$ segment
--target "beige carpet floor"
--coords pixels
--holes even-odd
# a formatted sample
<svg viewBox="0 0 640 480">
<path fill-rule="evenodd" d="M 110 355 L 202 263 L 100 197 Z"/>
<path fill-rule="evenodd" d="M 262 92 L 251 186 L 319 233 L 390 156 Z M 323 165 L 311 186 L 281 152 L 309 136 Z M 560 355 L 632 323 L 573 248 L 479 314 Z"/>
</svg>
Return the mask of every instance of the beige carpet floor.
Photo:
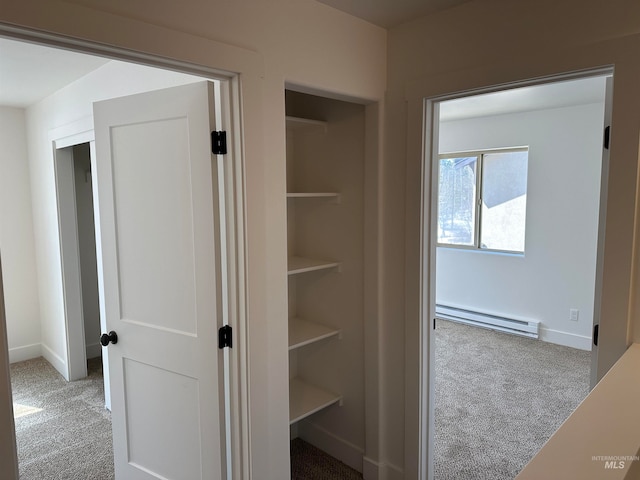
<svg viewBox="0 0 640 480">
<path fill-rule="evenodd" d="M 85 379 L 69 383 L 43 358 L 11 364 L 11 373 L 20 475 L 20 480 L 110 480 L 114 478 L 113 468 L 112 437 L 110 414 L 104 407 L 104 397 L 101 359 L 94 359 L 89 362 L 89 376 Z"/>
<path fill-rule="evenodd" d="M 437 480 L 511 480 L 588 393 L 589 377 L 589 353 L 534 340 L 439 320 L 436 332 L 436 403 L 435 470 Z M 21 480 L 110 480 L 114 479 L 110 413 L 105 409 L 101 367 L 100 362 L 91 361 L 88 378 L 68 384 L 45 359 L 40 358 L 11 365 L 11 371 Z M 361 479 L 360 474 L 305 442 L 294 440 L 291 445 L 292 480 Z"/>
<path fill-rule="evenodd" d="M 512 480 L 584 398 L 589 391 L 590 353 L 531 339 L 438 319 L 436 330 L 435 427 L 435 479 L 440 480 Z"/>
<path fill-rule="evenodd" d="M 292 480 L 362 480 L 362 474 L 344 464 L 317 448 L 299 438 L 297 438 L 291 441 L 290 456 L 291 454 L 291 476 Z"/>
</svg>

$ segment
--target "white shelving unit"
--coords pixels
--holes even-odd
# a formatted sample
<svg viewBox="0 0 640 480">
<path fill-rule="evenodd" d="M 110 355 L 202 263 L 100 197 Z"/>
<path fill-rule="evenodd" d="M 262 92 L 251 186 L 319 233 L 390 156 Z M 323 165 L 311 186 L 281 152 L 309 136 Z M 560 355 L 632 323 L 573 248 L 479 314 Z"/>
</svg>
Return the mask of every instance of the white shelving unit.
<svg viewBox="0 0 640 480">
<path fill-rule="evenodd" d="M 329 406 L 336 404 L 340 404 L 342 400 L 341 396 L 305 382 L 298 378 L 292 378 L 289 383 L 289 394 L 290 398 L 289 411 L 290 424 L 295 423 Z"/>
<path fill-rule="evenodd" d="M 341 195 L 336 192 L 287 192 L 287 199 L 320 199 L 325 198 L 330 199 L 334 201 L 334 203 L 340 203 L 341 199 Z"/>
<path fill-rule="evenodd" d="M 311 128 L 322 129 L 325 133 L 328 127 L 328 123 L 326 121 L 311 119 L 297 117 L 291 116 L 286 116 L 286 124 L 287 128 L 298 129 L 307 129 Z"/>
<path fill-rule="evenodd" d="M 293 350 L 315 342 L 336 336 L 340 337 L 340 330 L 336 329 L 317 323 L 304 320 L 298 318 L 294 318 L 289 320 L 289 350 Z"/>
<path fill-rule="evenodd" d="M 287 198 L 312 198 L 333 197 L 339 197 L 341 194 L 334 192 L 291 192 L 287 194 Z"/>
<path fill-rule="evenodd" d="M 313 259 L 295 256 L 293 256 L 288 258 L 288 275 L 294 275 L 319 270 L 335 268 L 340 266 L 339 262 L 325 260 Z"/>
<path fill-rule="evenodd" d="M 342 397 L 337 394 L 298 378 L 294 367 L 291 373 L 289 398 L 290 402 L 290 424 L 294 424 L 304 418 L 332 405 L 341 403 Z M 340 338 L 341 330 L 299 318 L 295 317 L 289 319 L 289 351 L 293 358 L 297 358 L 299 350 L 313 343 L 334 338 Z M 340 270 L 340 262 L 331 260 L 312 258 L 307 258 L 293 254 L 288 258 L 288 273 L 290 280 L 294 286 L 296 281 L 293 277 L 310 272 L 332 269 Z M 340 193 L 328 191 L 304 191 L 305 189 L 292 188 L 287 193 L 287 197 L 291 202 L 288 208 L 295 209 L 302 201 L 306 206 L 306 200 L 326 200 L 332 203 L 340 203 Z M 328 129 L 327 122 L 310 119 L 287 116 L 286 122 L 288 133 L 294 135 L 310 133 L 324 135 Z M 291 237 L 289 239 L 291 252 L 297 252 L 296 247 L 304 247 L 304 245 L 295 245 Z M 290 305 L 296 305 L 295 295 L 290 300 Z M 289 218 L 290 222 L 295 226 L 295 218 Z M 296 182 L 292 182 L 290 186 L 296 186 Z"/>
<path fill-rule="evenodd" d="M 375 248 L 366 249 L 365 211 L 369 208 L 372 214 L 376 211 L 375 202 L 367 202 L 368 195 L 376 189 L 365 181 L 365 167 L 375 168 L 377 160 L 369 146 L 374 139 L 367 125 L 367 111 L 364 105 L 286 89 L 285 104 L 286 116 L 286 175 L 287 241 L 288 262 L 287 271 L 289 413 L 290 438 L 302 440 L 324 450 L 338 460 L 358 469 L 365 463 L 358 452 L 365 450 L 367 420 L 365 402 L 368 393 L 365 382 L 365 312 L 373 290 L 365 281 L 366 265 L 374 260 Z"/>
</svg>

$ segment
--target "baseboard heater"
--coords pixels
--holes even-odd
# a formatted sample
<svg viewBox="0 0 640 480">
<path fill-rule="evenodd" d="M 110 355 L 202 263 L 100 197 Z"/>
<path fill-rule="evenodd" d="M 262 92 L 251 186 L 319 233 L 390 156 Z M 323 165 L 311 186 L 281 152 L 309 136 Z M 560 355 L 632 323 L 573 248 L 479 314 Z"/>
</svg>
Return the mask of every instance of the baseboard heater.
<svg viewBox="0 0 640 480">
<path fill-rule="evenodd" d="M 505 332 L 537 339 L 539 335 L 539 321 L 512 318 L 474 311 L 457 307 L 436 304 L 436 318 L 444 319 L 477 326 Z"/>
</svg>

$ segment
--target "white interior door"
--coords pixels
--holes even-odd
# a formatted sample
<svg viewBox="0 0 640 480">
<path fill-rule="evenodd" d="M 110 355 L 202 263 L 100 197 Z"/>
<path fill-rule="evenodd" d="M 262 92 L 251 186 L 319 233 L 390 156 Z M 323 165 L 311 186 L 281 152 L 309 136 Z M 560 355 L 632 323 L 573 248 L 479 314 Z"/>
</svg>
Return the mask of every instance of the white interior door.
<svg viewBox="0 0 640 480">
<path fill-rule="evenodd" d="M 106 321 L 107 329 L 117 332 L 117 342 L 108 345 L 116 479 L 220 479 L 224 468 L 224 429 L 222 425 L 222 379 L 217 341 L 218 324 L 221 320 L 218 185 L 211 152 L 210 135 L 214 123 L 213 84 L 204 82 L 94 103 L 98 190 L 101 229 Z"/>
<path fill-rule="evenodd" d="M 596 270 L 594 304 L 594 309 L 592 337 L 591 364 L 590 387 L 592 390 L 606 372 L 606 368 L 599 368 L 599 346 L 602 299 L 602 282 L 604 266 L 604 246 L 607 203 L 610 154 L 610 142 L 612 118 L 613 92 L 613 76 L 606 77 L 605 90 L 604 129 L 600 192 L 600 198 L 596 263 Z"/>
</svg>

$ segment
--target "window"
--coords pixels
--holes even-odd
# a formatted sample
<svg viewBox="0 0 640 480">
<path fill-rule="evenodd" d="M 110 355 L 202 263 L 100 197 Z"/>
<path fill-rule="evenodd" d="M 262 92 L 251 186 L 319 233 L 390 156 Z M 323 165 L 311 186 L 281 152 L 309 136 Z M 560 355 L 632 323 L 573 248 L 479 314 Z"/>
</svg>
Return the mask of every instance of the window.
<svg viewBox="0 0 640 480">
<path fill-rule="evenodd" d="M 473 153 L 449 154 L 439 156 L 438 226 L 438 245 L 456 246 L 489 250 L 524 253 L 525 239 L 528 149 L 511 149 Z"/>
</svg>

